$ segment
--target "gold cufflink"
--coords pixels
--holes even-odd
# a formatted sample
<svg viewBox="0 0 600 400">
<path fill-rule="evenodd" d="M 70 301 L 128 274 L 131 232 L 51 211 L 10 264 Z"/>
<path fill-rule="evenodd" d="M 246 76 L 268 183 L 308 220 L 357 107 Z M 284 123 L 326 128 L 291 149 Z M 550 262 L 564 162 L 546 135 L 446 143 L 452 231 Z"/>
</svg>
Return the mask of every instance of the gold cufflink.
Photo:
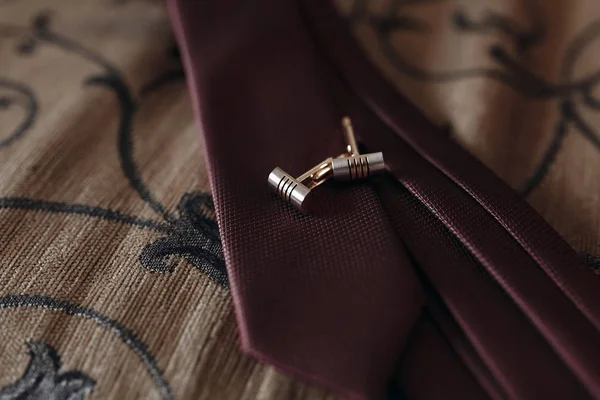
<svg viewBox="0 0 600 400">
<path fill-rule="evenodd" d="M 344 181 L 364 179 L 381 172 L 385 170 L 384 158 L 382 152 L 360 155 L 350 118 L 345 116 L 342 121 L 346 139 L 346 151 L 335 158 L 328 158 L 297 178 L 294 178 L 278 167 L 269 174 L 268 181 L 270 187 L 283 199 L 301 210 L 305 200 L 312 190 L 332 177 L 336 180 Z"/>
</svg>

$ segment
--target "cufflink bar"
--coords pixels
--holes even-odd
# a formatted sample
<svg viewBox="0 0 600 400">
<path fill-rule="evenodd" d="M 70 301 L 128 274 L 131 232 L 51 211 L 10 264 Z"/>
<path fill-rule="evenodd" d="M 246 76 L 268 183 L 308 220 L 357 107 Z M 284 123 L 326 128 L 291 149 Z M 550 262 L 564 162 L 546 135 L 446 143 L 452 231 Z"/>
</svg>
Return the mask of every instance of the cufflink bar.
<svg viewBox="0 0 600 400">
<path fill-rule="evenodd" d="M 334 179 L 342 181 L 347 181 L 365 179 L 371 176 L 379 173 L 385 170 L 384 158 L 382 152 L 374 153 L 358 155 L 347 157 L 337 158 L 332 161 L 332 170 Z"/>
</svg>

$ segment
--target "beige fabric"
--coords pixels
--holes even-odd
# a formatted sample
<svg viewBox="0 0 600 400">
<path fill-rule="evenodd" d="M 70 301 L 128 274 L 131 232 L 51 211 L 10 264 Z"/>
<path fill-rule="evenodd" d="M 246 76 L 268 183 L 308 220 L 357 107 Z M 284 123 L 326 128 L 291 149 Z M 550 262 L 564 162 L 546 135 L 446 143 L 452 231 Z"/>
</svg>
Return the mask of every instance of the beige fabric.
<svg viewBox="0 0 600 400">
<path fill-rule="evenodd" d="M 74 387 L 85 391 L 93 386 L 92 399 L 161 399 L 161 394 L 140 354 L 112 329 L 87 316 L 73 316 L 41 307 L 60 307 L 60 301 L 91 309 L 130 330 L 147 348 L 176 399 L 325 399 L 326 394 L 295 382 L 239 353 L 235 319 L 229 292 L 191 264 L 184 255 L 173 257 L 174 271 L 166 274 L 152 273 L 138 261 L 146 246 L 170 235 L 96 217 L 7 207 L 7 196 L 46 201 L 102 208 L 164 224 L 165 220 L 148 206 L 130 185 L 119 158 L 119 129 L 122 107 L 113 90 L 105 86 L 84 84 L 90 77 L 107 75 L 96 56 L 115 65 L 139 109 L 132 119 L 133 156 L 142 180 L 154 197 L 178 218 L 177 206 L 186 192 L 209 191 L 201 144 L 177 58 L 173 56 L 174 43 L 163 4 L 156 1 L 71 0 L 41 1 L 0 1 L 0 105 L 9 101 L 0 111 L 0 141 L 7 140 L 27 116 L 30 99 L 5 83 L 11 81 L 30 90 L 39 102 L 33 126 L 18 139 L 0 149 L 0 197 L 5 200 L 0 212 L 0 301 L 6 307 L 6 295 L 44 295 L 56 300 L 51 306 L 0 308 L 0 390 L 22 379 L 26 368 L 32 357 L 41 363 L 52 347 L 63 362 L 57 373 L 78 371 L 96 382 L 92 385 L 72 379 Z M 37 33 L 33 21 L 49 10 L 50 32 L 81 43 L 91 54 Z M 144 86 L 175 70 L 175 79 L 148 94 L 141 93 Z M 29 355 L 28 341 L 42 342 L 49 347 L 38 348 L 35 356 Z"/>
<path fill-rule="evenodd" d="M 175 399 L 331 399 L 325 392 L 306 387 L 240 354 L 232 305 L 227 289 L 215 282 L 219 274 L 202 271 L 202 263 L 175 249 L 166 260 L 174 269 L 161 275 L 140 260 L 157 241 L 177 248 L 175 229 L 193 229 L 202 241 L 207 233 L 187 220 L 177 206 L 189 192 L 209 192 L 202 151 L 162 2 L 116 0 L 0 0 L 0 143 L 0 232 L 0 392 L 19 382 L 27 385 L 26 367 L 39 374 L 76 372 L 68 376 L 71 392 L 92 393 L 88 398 L 151 399 L 165 397 L 167 385 Z M 351 22 L 359 40 L 387 77 L 442 126 L 451 125 L 451 135 L 516 189 L 524 189 L 536 174 L 542 178 L 526 197 L 594 267 L 600 254 L 598 196 L 600 157 L 597 130 L 600 124 L 593 101 L 585 101 L 583 92 L 568 89 L 576 81 L 594 97 L 600 40 L 594 23 L 600 16 L 600 10 L 595 1 L 484 1 L 338 0 L 339 7 Z M 173 219 L 169 222 L 134 189 L 132 171 L 139 173 L 140 182 Z M 492 70 L 503 77 L 443 77 L 449 72 L 476 69 Z M 500 45 L 515 64 L 508 67 L 489 55 L 491 46 Z M 561 104 L 569 100 L 584 124 L 566 118 Z M 209 253 L 222 260 L 217 244 L 208 241 Z M 210 221 L 210 207 L 203 203 L 201 222 Z M 143 89 L 162 76 L 165 82 L 154 89 Z M 573 59 L 573 71 L 560 75 L 569 59 Z M 487 18 L 488 24 L 475 33 L 473 27 Z M 415 68 L 407 69 L 397 59 L 409 60 Z M 15 136 L 30 117 L 32 126 Z M 546 92 L 534 83 L 538 80 L 546 81 Z M 137 166 L 127 167 L 128 154 Z M 119 125 L 131 119 L 131 129 Z M 543 162 L 549 153 L 555 160 Z"/>
</svg>

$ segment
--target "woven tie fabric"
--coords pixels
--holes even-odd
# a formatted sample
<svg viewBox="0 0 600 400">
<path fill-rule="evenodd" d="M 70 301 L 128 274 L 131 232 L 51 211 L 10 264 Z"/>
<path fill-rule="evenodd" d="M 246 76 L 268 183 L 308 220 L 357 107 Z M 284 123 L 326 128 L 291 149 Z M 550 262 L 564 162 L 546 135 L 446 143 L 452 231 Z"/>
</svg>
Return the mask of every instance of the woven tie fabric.
<svg viewBox="0 0 600 400">
<path fill-rule="evenodd" d="M 242 349 L 259 359 L 329 388 L 349 398 L 381 398 L 398 355 L 419 313 L 424 298 L 404 249 L 398 242 L 385 211 L 368 185 L 323 188 L 323 198 L 317 215 L 301 214 L 266 190 L 266 178 L 276 165 L 296 176 L 324 159 L 345 149 L 339 126 L 340 115 L 320 81 L 320 69 L 314 46 L 306 34 L 294 3 L 274 1 L 261 3 L 184 1 L 171 3 L 188 70 L 190 86 L 201 128 L 205 137 L 211 182 L 239 326 Z"/>
</svg>

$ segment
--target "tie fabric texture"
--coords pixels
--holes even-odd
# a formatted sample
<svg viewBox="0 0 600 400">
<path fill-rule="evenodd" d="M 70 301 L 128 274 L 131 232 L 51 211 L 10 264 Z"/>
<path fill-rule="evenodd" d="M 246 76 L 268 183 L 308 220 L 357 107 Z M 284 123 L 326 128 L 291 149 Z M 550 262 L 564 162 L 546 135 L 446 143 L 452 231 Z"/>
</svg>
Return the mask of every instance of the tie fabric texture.
<svg viewBox="0 0 600 400">
<path fill-rule="evenodd" d="M 600 398 L 600 307 L 597 302 L 600 285 L 592 279 L 582 260 L 553 229 L 508 186 L 432 124 L 385 81 L 361 53 L 330 3 L 315 0 L 295 1 L 258 0 L 254 2 L 171 0 L 168 5 L 182 53 L 195 114 L 206 145 L 208 168 L 243 350 L 264 362 L 351 399 L 381 399 L 393 374 L 407 398 L 442 398 L 450 392 L 460 398 Z M 296 177 L 326 157 L 338 155 L 345 146 L 338 121 L 346 114 L 351 116 L 365 151 L 383 151 L 391 174 L 381 179 L 353 185 L 325 185 L 318 190 L 319 209 L 311 214 L 301 214 L 269 192 L 265 180 L 276 165 Z"/>
</svg>

